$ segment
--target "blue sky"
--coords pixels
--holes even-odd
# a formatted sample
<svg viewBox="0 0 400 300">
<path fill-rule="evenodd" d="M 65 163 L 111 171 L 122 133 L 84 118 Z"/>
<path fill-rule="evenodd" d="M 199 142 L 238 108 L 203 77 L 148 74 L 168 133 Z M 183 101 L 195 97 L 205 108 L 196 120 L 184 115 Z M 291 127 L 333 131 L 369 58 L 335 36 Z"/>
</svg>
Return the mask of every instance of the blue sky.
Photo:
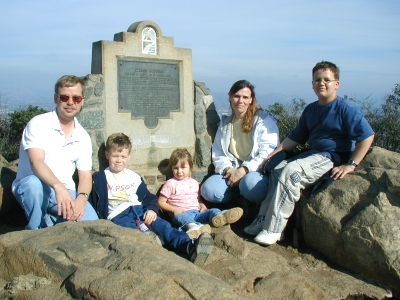
<svg viewBox="0 0 400 300">
<path fill-rule="evenodd" d="M 53 85 L 60 76 L 67 74 L 82 76 L 90 74 L 92 43 L 101 40 L 112 40 L 115 33 L 126 31 L 133 22 L 150 20 L 158 24 L 164 36 L 174 37 L 175 47 L 192 48 L 193 78 L 206 84 L 218 103 L 227 103 L 225 96 L 233 82 L 239 79 L 247 79 L 253 83 L 263 107 L 281 99 L 302 98 L 308 103 L 316 99 L 311 87 L 311 70 L 317 61 L 328 60 L 337 64 L 341 70 L 341 86 L 338 94 L 361 98 L 370 97 L 378 101 L 391 92 L 395 84 L 400 82 L 400 0 L 347 0 L 325 1 L 290 0 L 274 1 L 217 1 L 166 1 L 162 0 L 144 1 L 129 0 L 93 1 L 16 0 L 12 1 L 2 1 L 0 13 L 0 91 L 2 98 L 11 101 L 52 101 Z"/>
</svg>

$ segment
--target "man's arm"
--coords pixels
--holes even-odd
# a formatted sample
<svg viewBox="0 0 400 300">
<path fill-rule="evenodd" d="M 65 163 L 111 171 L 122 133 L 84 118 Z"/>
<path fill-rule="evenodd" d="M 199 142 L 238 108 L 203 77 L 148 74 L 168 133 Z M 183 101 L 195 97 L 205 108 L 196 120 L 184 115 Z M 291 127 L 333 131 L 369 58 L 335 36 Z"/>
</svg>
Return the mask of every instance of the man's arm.
<svg viewBox="0 0 400 300">
<path fill-rule="evenodd" d="M 77 196 L 75 201 L 74 216 L 74 220 L 78 220 L 77 221 L 81 219 L 84 213 L 86 205 L 87 199 L 84 195 L 79 193 L 90 194 L 92 187 L 92 175 L 90 170 L 86 171 L 82 171 L 78 170 L 78 176 L 79 180 L 77 192 Z"/>
<path fill-rule="evenodd" d="M 358 165 L 359 165 L 367 153 L 374 139 L 374 135 L 371 136 L 356 144 L 356 146 L 351 158 Z M 355 171 L 356 167 L 352 165 L 346 163 L 332 169 L 332 173 L 331 177 L 335 180 L 344 178 L 347 174 Z"/>
<path fill-rule="evenodd" d="M 27 151 L 33 173 L 41 179 L 45 183 L 54 189 L 56 195 L 58 214 L 59 215 L 68 220 L 72 218 L 74 213 L 75 204 L 74 200 L 69 192 L 64 185 L 64 184 L 59 181 L 48 166 L 44 163 L 45 153 L 43 149 L 37 148 L 30 148 L 25 151 Z"/>
</svg>

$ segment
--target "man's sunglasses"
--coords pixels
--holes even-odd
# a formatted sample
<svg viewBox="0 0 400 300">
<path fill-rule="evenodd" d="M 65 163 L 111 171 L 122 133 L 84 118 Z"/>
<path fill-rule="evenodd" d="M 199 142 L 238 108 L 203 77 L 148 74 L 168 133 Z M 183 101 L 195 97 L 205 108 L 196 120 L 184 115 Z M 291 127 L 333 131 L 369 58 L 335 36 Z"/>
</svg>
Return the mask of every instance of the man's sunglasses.
<svg viewBox="0 0 400 300">
<path fill-rule="evenodd" d="M 78 96 L 74 95 L 75 96 L 64 95 L 60 95 L 56 94 L 59 98 L 61 102 L 68 102 L 71 96 L 72 98 L 72 99 L 75 104 L 80 103 L 83 99 L 83 97 L 82 96 Z"/>
</svg>

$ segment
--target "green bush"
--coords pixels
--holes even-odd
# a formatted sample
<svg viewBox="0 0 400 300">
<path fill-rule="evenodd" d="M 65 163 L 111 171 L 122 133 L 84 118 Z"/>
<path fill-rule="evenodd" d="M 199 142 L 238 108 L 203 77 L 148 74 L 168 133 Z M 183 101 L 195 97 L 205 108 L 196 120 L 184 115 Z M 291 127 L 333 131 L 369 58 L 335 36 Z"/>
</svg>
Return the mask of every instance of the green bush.
<svg viewBox="0 0 400 300">
<path fill-rule="evenodd" d="M 269 113 L 276 119 L 279 130 L 280 139 L 281 143 L 295 127 L 296 126 L 303 111 L 307 104 L 303 99 L 299 99 L 293 98 L 290 104 L 283 105 L 280 103 L 276 102 L 268 107 L 265 111 Z M 302 145 L 298 145 L 294 151 L 296 152 L 308 148 L 308 143 Z"/>
<path fill-rule="evenodd" d="M 362 99 L 344 97 L 347 99 L 354 102 L 359 105 L 375 133 L 374 146 L 378 146 L 394 152 L 400 152 L 400 84 L 396 84 L 391 94 L 386 96 L 383 103 L 379 105 L 376 105 L 376 101 L 372 100 L 369 97 Z"/>
<path fill-rule="evenodd" d="M 18 159 L 19 151 L 19 146 L 23 131 L 26 125 L 34 116 L 47 112 L 45 109 L 35 106 L 29 105 L 26 109 L 18 110 L 8 114 L 8 116 L 0 116 L 0 152 L 7 161 L 12 161 Z"/>
</svg>

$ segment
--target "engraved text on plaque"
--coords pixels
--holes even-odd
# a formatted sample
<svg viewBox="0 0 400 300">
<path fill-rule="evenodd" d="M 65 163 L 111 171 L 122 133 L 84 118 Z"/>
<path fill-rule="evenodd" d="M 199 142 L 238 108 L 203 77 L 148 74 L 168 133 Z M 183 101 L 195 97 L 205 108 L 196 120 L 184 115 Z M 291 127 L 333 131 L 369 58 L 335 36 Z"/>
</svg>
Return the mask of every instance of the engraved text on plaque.
<svg viewBox="0 0 400 300">
<path fill-rule="evenodd" d="M 159 118 L 169 118 L 170 111 L 180 111 L 179 73 L 179 67 L 177 63 L 163 63 L 143 61 L 125 60 L 120 59 L 118 62 L 118 82 L 119 104 L 119 112 L 130 112 L 132 119 L 143 118 L 147 128 L 156 128 Z"/>
</svg>

